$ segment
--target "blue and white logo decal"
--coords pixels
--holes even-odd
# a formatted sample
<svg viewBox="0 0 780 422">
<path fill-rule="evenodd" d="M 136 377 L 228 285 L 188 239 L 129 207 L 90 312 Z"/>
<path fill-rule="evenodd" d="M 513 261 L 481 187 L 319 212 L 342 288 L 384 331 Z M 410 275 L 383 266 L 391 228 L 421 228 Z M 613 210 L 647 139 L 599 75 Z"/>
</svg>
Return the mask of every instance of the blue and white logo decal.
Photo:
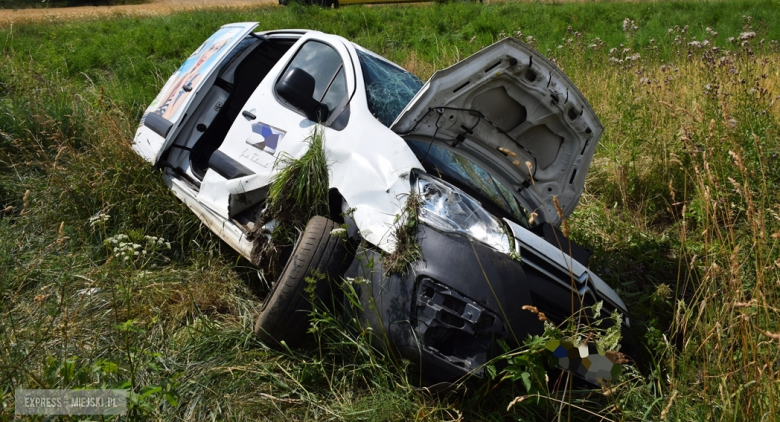
<svg viewBox="0 0 780 422">
<path fill-rule="evenodd" d="M 284 131 L 261 122 L 251 125 L 252 132 L 245 142 L 271 155 L 274 155 L 286 132 Z"/>
</svg>

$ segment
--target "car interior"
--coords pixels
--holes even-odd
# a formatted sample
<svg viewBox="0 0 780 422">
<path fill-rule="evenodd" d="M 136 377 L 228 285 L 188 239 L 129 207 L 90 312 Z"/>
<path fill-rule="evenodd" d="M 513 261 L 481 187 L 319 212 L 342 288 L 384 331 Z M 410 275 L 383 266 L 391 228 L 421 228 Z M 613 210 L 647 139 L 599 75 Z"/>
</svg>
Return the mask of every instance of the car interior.
<svg viewBox="0 0 780 422">
<path fill-rule="evenodd" d="M 182 127 L 164 159 L 164 165 L 198 188 L 207 170 L 211 168 L 221 174 L 240 175 L 247 170 L 238 167 L 236 162 L 215 152 L 221 145 L 233 123 L 249 98 L 266 75 L 297 40 L 298 36 L 282 37 L 270 37 L 252 33 L 240 42 L 225 60 L 225 63 L 213 78 L 213 83 L 210 88 L 202 90 L 204 94 L 193 114 L 189 118 L 185 115 Z"/>
</svg>

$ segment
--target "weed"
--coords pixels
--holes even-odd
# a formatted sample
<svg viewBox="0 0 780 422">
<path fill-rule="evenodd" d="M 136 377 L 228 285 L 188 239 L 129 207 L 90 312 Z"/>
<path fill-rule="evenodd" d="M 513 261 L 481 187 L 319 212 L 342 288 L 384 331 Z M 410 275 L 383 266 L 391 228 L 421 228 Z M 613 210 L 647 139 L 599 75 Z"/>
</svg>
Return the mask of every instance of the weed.
<svg viewBox="0 0 780 422">
<path fill-rule="evenodd" d="M 395 243 L 395 248 L 392 253 L 383 255 L 383 267 L 385 275 L 394 274 L 404 274 L 407 269 L 416 261 L 422 258 L 422 254 L 417 240 L 418 226 L 418 214 L 422 204 L 418 192 L 410 192 L 406 198 L 406 202 L 399 215 L 396 216 L 392 233 L 392 237 Z"/>
<path fill-rule="evenodd" d="M 324 134 L 322 126 L 314 126 L 311 133 L 307 138 L 308 148 L 299 159 L 285 155 L 278 158 L 274 168 L 280 169 L 271 181 L 265 208 L 248 239 L 255 242 L 252 254 L 253 261 L 257 263 L 266 263 L 271 275 L 276 274 L 280 269 L 275 267 L 280 255 L 279 249 L 293 245 L 298 236 L 311 218 L 318 215 L 329 216 L 328 194 L 329 190 L 329 168 L 324 151 Z M 271 221 L 276 222 L 268 240 L 260 234 L 264 226 Z"/>
</svg>

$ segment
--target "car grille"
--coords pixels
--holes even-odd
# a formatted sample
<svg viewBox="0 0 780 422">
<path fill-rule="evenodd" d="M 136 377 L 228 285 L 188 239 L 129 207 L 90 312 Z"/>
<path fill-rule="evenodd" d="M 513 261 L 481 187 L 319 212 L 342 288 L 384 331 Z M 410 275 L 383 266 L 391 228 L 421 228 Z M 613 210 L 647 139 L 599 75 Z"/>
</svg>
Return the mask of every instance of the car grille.
<svg viewBox="0 0 780 422">
<path fill-rule="evenodd" d="M 422 344 L 423 349 L 456 366 L 463 368 L 465 372 L 474 371 L 475 375 L 482 376 L 482 367 L 487 361 L 493 339 L 505 337 L 504 323 L 500 318 L 481 305 L 443 284 L 426 277 L 421 279 L 417 288 L 415 306 L 415 330 Z"/>
</svg>

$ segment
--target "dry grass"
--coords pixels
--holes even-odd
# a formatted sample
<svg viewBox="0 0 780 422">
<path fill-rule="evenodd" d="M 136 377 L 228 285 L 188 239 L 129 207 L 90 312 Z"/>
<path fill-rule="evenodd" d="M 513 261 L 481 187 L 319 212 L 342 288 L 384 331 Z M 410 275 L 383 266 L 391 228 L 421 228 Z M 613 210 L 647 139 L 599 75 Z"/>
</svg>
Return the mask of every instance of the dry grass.
<svg viewBox="0 0 780 422">
<path fill-rule="evenodd" d="M 97 6 L 88 6 L 61 8 L 29 9 L 0 9 L 0 30 L 8 30 L 14 23 L 19 24 L 34 22 L 45 22 L 54 23 L 72 21 L 87 21 L 111 18 L 134 17 L 144 17 L 169 14 L 178 12 L 211 9 L 248 9 L 255 8 L 261 3 L 278 4 L 278 1 L 268 0 L 249 1 L 245 0 L 185 0 L 181 1 L 165 0 L 154 0 L 148 3 L 135 5 Z"/>
</svg>

